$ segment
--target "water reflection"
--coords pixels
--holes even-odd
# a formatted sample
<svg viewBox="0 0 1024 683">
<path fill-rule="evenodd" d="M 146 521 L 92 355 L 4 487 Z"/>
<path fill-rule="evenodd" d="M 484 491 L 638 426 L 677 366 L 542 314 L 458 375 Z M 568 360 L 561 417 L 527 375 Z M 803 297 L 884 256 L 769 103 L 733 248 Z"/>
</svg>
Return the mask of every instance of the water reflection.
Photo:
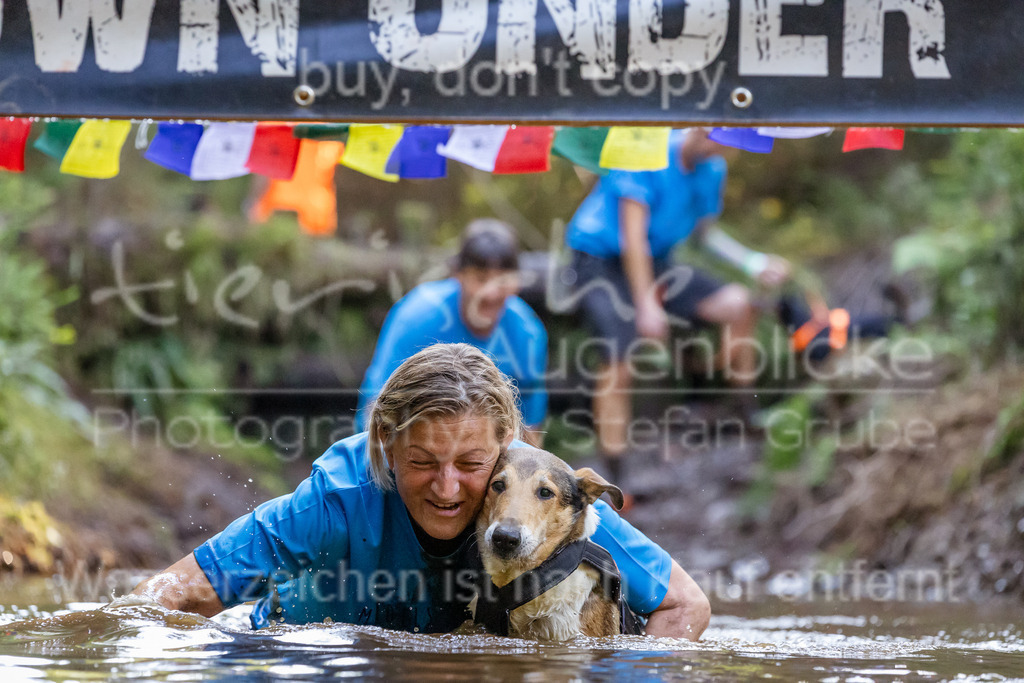
<svg viewBox="0 0 1024 683">
<path fill-rule="evenodd" d="M 994 680 L 1024 675 L 1024 639 L 1012 611 L 994 615 L 968 611 L 964 606 L 899 607 L 873 605 L 873 611 L 856 611 L 856 606 L 844 605 L 849 614 L 796 613 L 793 604 L 758 604 L 743 614 L 716 616 L 701 643 L 627 636 L 593 639 L 583 637 L 565 645 L 492 637 L 470 629 L 441 636 L 402 633 L 341 624 L 281 625 L 257 632 L 249 631 L 244 614 L 236 610 L 211 620 L 146 605 L 118 604 L 78 604 L 72 609 L 7 608 L 0 612 L 0 662 L 4 680 L 139 678 L 151 680 L 312 680 L 353 677 L 393 680 L 497 680 L 516 678 L 528 680 L 657 680 L 672 679 L 728 681 L 770 677 L 785 680 L 864 681 L 922 680 Z"/>
</svg>

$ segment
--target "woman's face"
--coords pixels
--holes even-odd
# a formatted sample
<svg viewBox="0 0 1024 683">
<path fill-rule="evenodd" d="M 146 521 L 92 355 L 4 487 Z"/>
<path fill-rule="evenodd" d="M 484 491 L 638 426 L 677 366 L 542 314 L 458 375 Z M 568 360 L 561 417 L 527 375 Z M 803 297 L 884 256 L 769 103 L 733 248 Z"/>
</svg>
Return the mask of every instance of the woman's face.
<svg viewBox="0 0 1024 683">
<path fill-rule="evenodd" d="M 456 537 L 473 522 L 481 507 L 491 474 L 500 452 L 511 440 L 511 435 L 504 445 L 498 441 L 492 419 L 467 414 L 459 417 L 420 420 L 398 434 L 387 452 L 387 461 L 394 474 L 398 492 L 413 518 L 429 536 L 442 540 L 448 540 Z"/>
</svg>

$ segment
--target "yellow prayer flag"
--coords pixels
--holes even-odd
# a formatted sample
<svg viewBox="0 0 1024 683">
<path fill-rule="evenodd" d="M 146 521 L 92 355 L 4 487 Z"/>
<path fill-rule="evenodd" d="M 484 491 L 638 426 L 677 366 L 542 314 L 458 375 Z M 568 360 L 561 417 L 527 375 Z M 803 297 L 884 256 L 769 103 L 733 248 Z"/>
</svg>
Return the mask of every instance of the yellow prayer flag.
<svg viewBox="0 0 1024 683">
<path fill-rule="evenodd" d="M 373 177 L 392 182 L 397 182 L 400 176 L 395 173 L 386 173 L 386 165 L 391 153 L 402 137 L 404 125 L 352 124 L 349 130 L 348 142 L 340 162 L 343 165 Z"/>
<path fill-rule="evenodd" d="M 112 178 L 118 174 L 120 153 L 131 127 L 130 121 L 113 121 L 87 120 L 78 129 L 61 163 L 60 169 L 62 173 L 92 178 Z"/>
<path fill-rule="evenodd" d="M 633 127 L 615 126 L 610 128 L 600 154 L 599 165 L 606 168 L 635 171 L 659 170 L 668 167 L 668 146 L 671 129 L 667 127 Z"/>
</svg>

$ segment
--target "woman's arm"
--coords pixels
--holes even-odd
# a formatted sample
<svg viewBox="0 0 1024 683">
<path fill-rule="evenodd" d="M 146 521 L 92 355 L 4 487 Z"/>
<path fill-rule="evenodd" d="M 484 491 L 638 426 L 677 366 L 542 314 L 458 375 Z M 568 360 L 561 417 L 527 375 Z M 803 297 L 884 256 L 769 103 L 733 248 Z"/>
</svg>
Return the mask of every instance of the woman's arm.
<svg viewBox="0 0 1024 683">
<path fill-rule="evenodd" d="M 239 518 L 193 552 L 135 588 L 133 594 L 149 597 L 168 608 L 212 616 L 226 608 L 265 596 L 271 586 L 289 580 L 310 567 L 336 566 L 347 550 L 347 525 L 342 511 L 327 500 L 327 476 L 321 468 L 314 468 L 313 474 L 299 485 L 293 493 L 263 503 L 252 512 Z M 348 442 L 339 442 L 327 454 L 339 449 L 338 458 L 349 448 Z"/>
<path fill-rule="evenodd" d="M 195 559 L 194 555 L 190 553 L 166 569 L 136 586 L 132 594 L 149 598 L 169 609 L 197 613 L 206 617 L 211 617 L 224 610 L 224 606 L 211 584 Z"/>
<path fill-rule="evenodd" d="M 646 633 L 653 636 L 679 637 L 697 640 L 708 624 L 711 612 L 708 600 L 699 586 L 664 549 L 623 519 L 604 501 L 599 500 L 595 504 L 599 517 L 599 525 L 591 539 L 611 554 L 622 576 L 625 595 L 630 608 L 636 613 L 649 615 Z"/>
<path fill-rule="evenodd" d="M 668 590 L 662 602 L 649 616 L 645 633 L 652 636 L 682 638 L 697 642 L 709 623 L 711 612 L 710 603 L 702 590 L 692 578 L 673 560 Z"/>
</svg>

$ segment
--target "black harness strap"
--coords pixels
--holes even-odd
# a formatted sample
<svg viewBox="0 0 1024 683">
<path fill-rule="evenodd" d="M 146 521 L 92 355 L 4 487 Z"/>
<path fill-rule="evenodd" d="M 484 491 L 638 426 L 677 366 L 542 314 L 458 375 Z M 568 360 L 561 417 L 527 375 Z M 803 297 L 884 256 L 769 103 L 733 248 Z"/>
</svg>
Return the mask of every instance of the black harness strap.
<svg viewBox="0 0 1024 683">
<path fill-rule="evenodd" d="M 626 603 L 621 592 L 621 580 L 617 566 L 607 550 L 588 539 L 583 539 L 566 545 L 551 556 L 535 569 L 525 572 L 509 583 L 499 588 L 483 574 L 476 607 L 475 621 L 497 635 L 508 636 L 510 631 L 510 616 L 512 611 L 533 600 L 561 583 L 583 563 L 590 565 L 600 574 L 599 587 L 606 598 L 620 605 L 620 629 L 623 634 L 641 634 L 643 630 L 639 620 Z"/>
<path fill-rule="evenodd" d="M 644 631 L 644 624 L 629 606 L 621 590 L 621 577 L 616 564 L 610 553 L 603 547 L 593 542 L 588 541 L 583 561 L 597 570 L 599 574 L 599 585 L 606 598 L 612 602 L 618 603 L 620 615 L 620 633 L 628 635 L 642 635 Z"/>
<path fill-rule="evenodd" d="M 483 573 L 476 609 L 475 621 L 483 625 L 491 632 L 504 636 L 509 636 L 511 611 L 535 599 L 560 583 L 576 570 L 583 559 L 588 541 L 584 539 L 568 544 L 553 554 L 539 566 L 520 575 L 507 584 L 499 588 Z"/>
</svg>

